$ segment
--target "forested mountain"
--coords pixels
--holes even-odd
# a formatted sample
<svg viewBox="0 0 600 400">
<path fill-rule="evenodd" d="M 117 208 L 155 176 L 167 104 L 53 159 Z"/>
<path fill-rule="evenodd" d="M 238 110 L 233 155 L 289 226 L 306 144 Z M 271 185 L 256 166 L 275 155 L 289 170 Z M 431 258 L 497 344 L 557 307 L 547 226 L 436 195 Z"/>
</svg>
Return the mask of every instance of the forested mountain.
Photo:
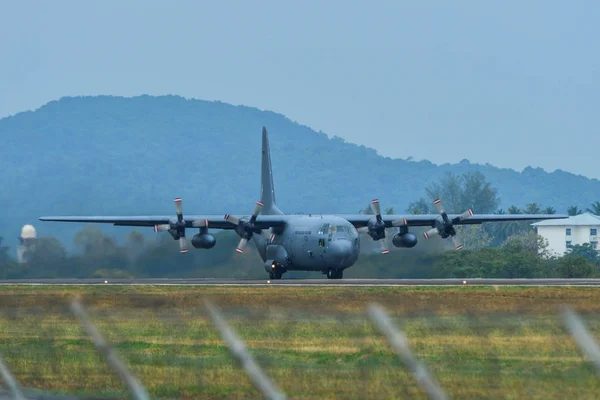
<svg viewBox="0 0 600 400">
<path fill-rule="evenodd" d="M 394 207 L 398 213 L 405 211 L 410 203 L 423 196 L 425 187 L 450 172 L 459 174 L 470 171 L 481 171 L 498 192 L 502 208 L 536 202 L 565 214 L 569 206 L 576 205 L 584 209 L 600 198 L 600 181 L 560 171 L 549 173 L 533 167 L 520 172 L 462 161 L 457 164 L 437 165 L 428 161 L 419 162 L 381 157 L 374 150 L 333 138 L 292 121 L 282 115 L 249 107 L 170 96 L 142 96 L 131 98 L 99 96 L 95 97 L 70 97 L 51 102 L 33 112 L 24 112 L 0 120 L 2 184 L 4 189 L 0 194 L 0 236 L 4 236 L 6 245 L 15 246 L 21 225 L 33 222 L 41 236 L 53 235 L 69 246 L 81 225 L 37 222 L 40 215 L 149 214 L 174 214 L 173 197 L 180 196 L 184 201 L 184 213 L 250 213 L 259 195 L 260 183 L 260 137 L 262 125 L 269 129 L 278 206 L 286 212 L 356 212 L 377 196 L 384 207 Z M 510 158 L 510 147 L 519 143 L 505 143 L 498 137 L 492 144 Z M 120 238 L 131 230 L 126 228 L 104 227 L 104 231 Z"/>
</svg>

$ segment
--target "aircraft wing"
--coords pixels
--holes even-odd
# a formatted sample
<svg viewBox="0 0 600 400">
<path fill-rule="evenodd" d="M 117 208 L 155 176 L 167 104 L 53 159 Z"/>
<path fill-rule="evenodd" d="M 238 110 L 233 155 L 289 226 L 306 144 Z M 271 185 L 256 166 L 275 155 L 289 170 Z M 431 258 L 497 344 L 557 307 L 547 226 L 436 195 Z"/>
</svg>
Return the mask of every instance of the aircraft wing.
<svg viewBox="0 0 600 400">
<path fill-rule="evenodd" d="M 568 215 L 554 214 L 473 214 L 473 215 L 453 223 L 458 225 L 465 224 L 480 224 L 486 222 L 530 221 L 553 219 L 561 219 L 568 218 Z M 387 227 L 393 227 L 392 223 L 396 221 L 401 221 L 405 219 L 408 226 L 428 226 L 433 227 L 436 219 L 440 218 L 440 214 L 403 215 L 382 215 L 381 216 Z M 347 215 L 339 214 L 336 216 L 346 219 L 357 228 L 366 226 L 369 219 L 376 216 L 368 214 L 355 214 Z M 453 220 L 461 216 L 458 214 L 448 214 L 448 217 Z"/>
<path fill-rule="evenodd" d="M 48 216 L 40 217 L 39 220 L 44 221 L 64 222 L 87 223 L 105 223 L 117 226 L 151 227 L 162 224 L 168 224 L 171 222 L 176 222 L 177 218 L 173 216 L 164 215 L 162 216 Z M 226 221 L 224 215 L 185 215 L 186 227 L 189 228 L 206 226 L 213 229 L 234 229 L 236 225 L 230 222 Z M 259 215 L 256 220 L 254 226 L 259 229 L 265 229 L 282 226 L 286 223 L 286 219 L 284 215 Z M 239 215 L 232 215 L 240 219 L 245 218 L 247 219 L 251 216 Z"/>
</svg>

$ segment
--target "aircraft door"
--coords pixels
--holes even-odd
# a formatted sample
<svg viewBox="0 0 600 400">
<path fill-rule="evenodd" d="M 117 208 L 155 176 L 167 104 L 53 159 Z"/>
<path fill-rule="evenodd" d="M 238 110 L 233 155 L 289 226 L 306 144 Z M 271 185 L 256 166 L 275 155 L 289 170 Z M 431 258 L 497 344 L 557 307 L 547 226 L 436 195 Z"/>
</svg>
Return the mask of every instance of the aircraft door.
<svg viewBox="0 0 600 400">
<path fill-rule="evenodd" d="M 325 238 L 321 237 L 319 238 L 318 239 L 318 247 L 317 247 L 319 255 L 321 262 L 325 263 L 325 257 L 327 250 L 326 251 L 327 242 Z"/>
<path fill-rule="evenodd" d="M 329 223 L 325 223 L 320 226 L 317 232 L 317 237 L 316 250 L 321 261 L 325 264 L 325 261 L 328 245 L 331 240 L 331 227 Z"/>
</svg>

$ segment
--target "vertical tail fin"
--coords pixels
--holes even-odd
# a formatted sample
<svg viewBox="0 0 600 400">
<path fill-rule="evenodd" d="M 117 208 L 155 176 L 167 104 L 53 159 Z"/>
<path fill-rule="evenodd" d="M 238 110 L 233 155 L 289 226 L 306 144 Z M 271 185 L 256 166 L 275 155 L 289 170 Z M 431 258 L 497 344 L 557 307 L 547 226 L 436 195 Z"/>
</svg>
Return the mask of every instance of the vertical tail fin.
<svg viewBox="0 0 600 400">
<path fill-rule="evenodd" d="M 261 202 L 263 203 L 262 214 L 267 215 L 277 215 L 284 214 L 276 207 L 275 193 L 274 188 L 270 154 L 270 150 L 267 130 L 263 126 L 262 135 L 262 149 L 261 172 Z"/>
</svg>

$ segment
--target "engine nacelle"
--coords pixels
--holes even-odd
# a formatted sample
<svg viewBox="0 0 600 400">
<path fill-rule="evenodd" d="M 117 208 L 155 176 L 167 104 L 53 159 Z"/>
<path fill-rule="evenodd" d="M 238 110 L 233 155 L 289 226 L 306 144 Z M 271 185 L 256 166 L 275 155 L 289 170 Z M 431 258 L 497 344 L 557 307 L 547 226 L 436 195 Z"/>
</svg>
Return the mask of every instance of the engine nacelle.
<svg viewBox="0 0 600 400">
<path fill-rule="evenodd" d="M 376 217 L 371 217 L 367 222 L 368 231 L 367 233 L 373 240 L 377 240 L 382 239 L 385 237 L 385 223 L 382 221 L 378 224 Z"/>
<path fill-rule="evenodd" d="M 198 234 L 194 235 L 191 241 L 192 244 L 194 248 L 201 249 L 208 249 L 212 248 L 216 244 L 216 240 L 214 236 L 210 234 L 206 233 L 204 234 Z"/>
<path fill-rule="evenodd" d="M 393 245 L 396 247 L 406 248 L 410 248 L 414 247 L 417 243 L 417 238 L 414 234 L 410 233 L 406 233 L 404 234 L 397 234 L 393 236 L 392 241 Z"/>
<path fill-rule="evenodd" d="M 272 272 L 272 266 L 276 265 L 285 269 L 289 267 L 292 261 L 283 245 L 278 245 L 270 244 L 266 246 L 266 256 L 267 260 L 265 263 L 265 269 L 268 273 Z"/>
</svg>

